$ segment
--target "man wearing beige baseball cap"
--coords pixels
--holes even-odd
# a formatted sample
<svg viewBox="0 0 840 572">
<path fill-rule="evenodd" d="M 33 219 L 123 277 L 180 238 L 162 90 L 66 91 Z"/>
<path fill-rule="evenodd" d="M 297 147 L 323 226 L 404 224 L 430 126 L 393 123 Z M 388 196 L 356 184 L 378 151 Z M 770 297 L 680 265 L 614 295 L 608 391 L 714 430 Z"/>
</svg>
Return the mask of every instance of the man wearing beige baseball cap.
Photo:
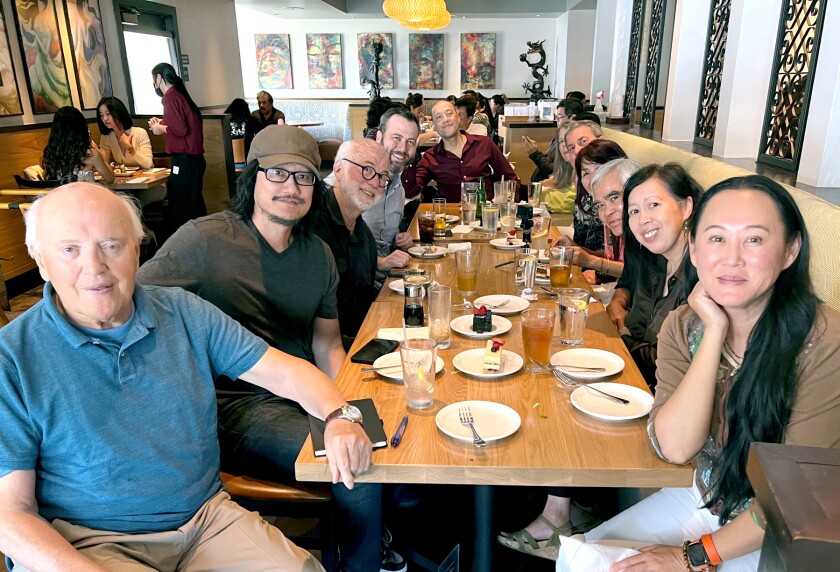
<svg viewBox="0 0 840 572">
<path fill-rule="evenodd" d="M 339 330 L 336 294 L 339 278 L 331 250 L 310 230 L 322 211 L 323 187 L 319 172 L 321 161 L 316 140 L 304 130 L 293 126 L 268 126 L 257 134 L 252 143 L 246 167 L 239 176 L 229 210 L 191 221 L 179 229 L 141 269 L 138 278 L 142 283 L 184 287 L 211 302 L 274 347 L 309 361 L 333 379 L 345 357 Z M 220 378 L 217 383 L 219 433 L 223 471 L 278 481 L 294 482 L 294 462 L 309 432 L 308 417 L 295 404 L 261 392 L 251 392 L 251 385 Z M 371 559 L 378 565 L 380 554 L 381 515 L 381 484 L 357 484 L 351 491 L 339 483 L 333 487 L 339 544 L 346 570 L 372 569 Z M 361 558 L 366 564 L 354 565 Z"/>
</svg>

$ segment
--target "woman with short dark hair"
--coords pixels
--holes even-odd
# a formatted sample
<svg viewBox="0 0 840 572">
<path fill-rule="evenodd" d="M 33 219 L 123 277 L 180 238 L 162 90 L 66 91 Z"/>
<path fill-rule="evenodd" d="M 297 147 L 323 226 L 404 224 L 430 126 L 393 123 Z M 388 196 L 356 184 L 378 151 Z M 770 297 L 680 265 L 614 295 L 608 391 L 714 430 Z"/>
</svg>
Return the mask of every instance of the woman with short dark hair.
<svg viewBox="0 0 840 572">
<path fill-rule="evenodd" d="M 123 102 L 115 97 L 108 96 L 102 98 L 97 105 L 97 121 L 101 135 L 99 146 L 99 150 L 106 162 L 113 162 L 119 165 L 134 166 L 144 169 L 149 169 L 153 167 L 153 152 L 148 134 L 143 128 L 134 126 L 130 115 Z"/>
</svg>

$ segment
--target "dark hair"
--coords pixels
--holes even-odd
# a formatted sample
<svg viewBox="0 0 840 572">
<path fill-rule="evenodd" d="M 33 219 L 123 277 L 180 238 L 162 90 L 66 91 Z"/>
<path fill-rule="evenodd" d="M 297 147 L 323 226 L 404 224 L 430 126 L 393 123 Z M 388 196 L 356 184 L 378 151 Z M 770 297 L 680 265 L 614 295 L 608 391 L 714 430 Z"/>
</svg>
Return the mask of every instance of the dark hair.
<svg viewBox="0 0 840 572">
<path fill-rule="evenodd" d="M 386 131 L 388 121 L 395 116 L 401 117 L 414 124 L 419 130 L 420 126 L 419 122 L 416 116 L 412 113 L 408 107 L 400 105 L 401 106 L 394 106 L 383 113 L 380 119 L 379 127 L 379 131 L 383 133 Z"/>
<path fill-rule="evenodd" d="M 591 121 L 595 123 L 601 127 L 601 120 L 599 116 L 594 113 L 590 112 L 581 111 L 581 112 L 575 114 L 575 120 L 578 121 L 586 120 Z"/>
<path fill-rule="evenodd" d="M 697 212 L 696 207 L 703 194 L 703 189 L 687 172 L 679 163 L 669 163 L 664 165 L 652 164 L 645 166 L 630 177 L 625 184 L 623 200 L 623 224 L 625 229 L 630 229 L 628 212 L 629 198 L 633 190 L 637 187 L 651 179 L 657 179 L 663 183 L 670 193 L 679 203 L 691 198 L 693 205 L 692 213 L 686 222 L 690 225 Z M 625 231 L 624 235 L 625 243 L 625 264 L 636 264 L 639 269 L 641 264 L 655 264 L 658 256 L 640 244 L 633 233 Z M 696 271 L 691 263 L 687 260 L 686 267 L 689 285 L 688 293 L 696 282 Z M 628 262 L 628 257 L 635 260 Z"/>
<path fill-rule="evenodd" d="M 563 109 L 566 115 L 570 118 L 578 119 L 576 115 L 583 112 L 583 107 L 581 100 L 573 98 L 566 98 L 559 101 L 557 107 Z"/>
<path fill-rule="evenodd" d="M 746 465 L 750 444 L 754 442 L 781 443 L 785 435 L 798 385 L 798 360 L 815 321 L 819 300 L 814 292 L 809 273 L 810 243 L 804 218 L 788 191 L 765 176 L 751 175 L 727 179 L 711 187 L 700 200 L 695 203 L 693 220 L 690 227 L 691 241 L 695 240 L 699 223 L 708 204 L 721 192 L 749 190 L 762 192 L 773 201 L 780 219 L 785 228 L 785 241 L 789 246 L 798 236 L 801 241 L 799 253 L 791 265 L 780 273 L 772 289 L 771 297 L 749 336 L 744 358 L 725 404 L 725 422 L 728 429 L 722 451 L 712 468 L 710 494 L 706 508 L 721 505 L 718 515 L 722 525 L 754 494 L 746 473 Z"/>
<path fill-rule="evenodd" d="M 507 104 L 507 101 L 504 95 L 499 94 L 495 94 L 490 98 L 494 103 L 497 107 L 502 107 Z"/>
<path fill-rule="evenodd" d="M 200 123 L 201 120 L 201 111 L 191 97 L 186 88 L 181 77 L 179 77 L 172 65 L 168 63 L 158 63 L 152 70 L 153 78 L 160 74 L 164 81 L 182 95 L 186 100 L 189 106 L 196 115 Z"/>
<path fill-rule="evenodd" d="M 480 106 L 482 112 L 486 111 L 488 107 L 488 99 L 480 93 L 476 93 L 477 103 L 477 110 Z"/>
<path fill-rule="evenodd" d="M 409 92 L 405 100 L 405 104 L 410 107 L 416 108 L 422 106 L 424 102 L 423 94 L 417 93 L 413 93 Z"/>
<path fill-rule="evenodd" d="M 465 109 L 467 117 L 473 117 L 475 113 L 477 101 L 475 97 L 471 95 L 464 95 L 456 100 L 454 104 L 456 108 L 460 107 Z"/>
<path fill-rule="evenodd" d="M 49 180 L 58 180 L 63 183 L 76 181 L 76 172 L 84 168 L 84 162 L 91 145 L 91 141 L 87 121 L 79 110 L 70 106 L 66 106 L 59 109 L 54 116 L 47 145 L 44 149 L 41 165 L 45 172 L 45 178 Z"/>
<path fill-rule="evenodd" d="M 236 98 L 230 104 L 224 111 L 225 114 L 230 114 L 234 120 L 239 120 L 247 118 L 251 115 L 250 107 L 244 99 Z"/>
<path fill-rule="evenodd" d="M 575 207 L 582 210 L 589 215 L 594 215 L 594 213 L 585 208 L 583 201 L 588 194 L 581 181 L 582 160 L 599 165 L 602 165 L 614 159 L 623 158 L 627 158 L 626 154 L 618 144 L 612 141 L 605 139 L 595 139 L 581 149 L 576 156 L 574 168 L 577 176 L 576 188 Z"/>
<path fill-rule="evenodd" d="M 257 174 L 259 170 L 259 159 L 252 159 L 241 172 L 237 178 L 235 192 L 228 204 L 228 208 L 244 220 L 249 220 L 253 216 L 255 199 L 254 199 Z M 308 233 L 317 221 L 323 208 L 323 197 L 326 191 L 324 183 L 317 179 L 313 188 L 311 205 L 309 210 L 292 229 L 293 236 Z"/>
<path fill-rule="evenodd" d="M 457 100 L 458 98 L 454 95 L 449 95 L 444 99 L 454 104 Z"/>
<path fill-rule="evenodd" d="M 580 91 L 571 91 L 566 94 L 566 99 L 571 98 L 576 99 L 582 102 L 586 99 L 586 97 L 584 93 Z"/>
<path fill-rule="evenodd" d="M 472 95 L 474 98 L 477 94 L 477 92 L 475 90 L 469 89 L 467 89 L 462 91 L 462 95 Z"/>
<path fill-rule="evenodd" d="M 366 124 L 367 129 L 373 129 L 379 126 L 381 117 L 385 112 L 393 106 L 392 102 L 388 99 L 383 98 L 374 98 L 370 103 L 367 111 Z"/>
<path fill-rule="evenodd" d="M 110 113 L 113 119 L 120 125 L 123 130 L 129 130 L 133 125 L 133 121 L 127 109 L 122 101 L 116 97 L 106 96 L 100 100 L 96 107 L 96 115 L 98 127 L 101 134 L 106 135 L 110 133 L 113 129 L 106 127 L 101 118 L 99 110 L 104 105 Z"/>
</svg>

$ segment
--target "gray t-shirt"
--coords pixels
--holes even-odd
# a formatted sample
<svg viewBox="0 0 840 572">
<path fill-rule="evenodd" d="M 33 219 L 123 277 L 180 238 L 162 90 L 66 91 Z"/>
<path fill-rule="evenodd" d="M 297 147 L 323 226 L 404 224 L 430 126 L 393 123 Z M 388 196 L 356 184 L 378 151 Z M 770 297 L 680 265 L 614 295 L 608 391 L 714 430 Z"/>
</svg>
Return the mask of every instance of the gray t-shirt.
<svg viewBox="0 0 840 572">
<path fill-rule="evenodd" d="M 333 256 L 324 242 L 315 235 L 297 235 L 285 251 L 278 253 L 264 239 L 250 220 L 244 220 L 235 213 L 226 211 L 190 221 L 181 227 L 140 270 L 138 279 L 141 283 L 183 287 L 214 304 L 249 330 L 280 350 L 314 363 L 312 345 L 314 318 L 336 319 L 338 315 L 336 299 L 338 276 Z"/>
</svg>

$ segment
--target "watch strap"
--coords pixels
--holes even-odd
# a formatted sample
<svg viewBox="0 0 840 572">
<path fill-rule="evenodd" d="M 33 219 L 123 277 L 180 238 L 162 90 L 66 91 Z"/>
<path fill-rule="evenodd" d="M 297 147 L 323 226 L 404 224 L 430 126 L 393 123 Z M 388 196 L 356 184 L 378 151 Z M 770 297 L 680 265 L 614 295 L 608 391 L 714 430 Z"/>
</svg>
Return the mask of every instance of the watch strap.
<svg viewBox="0 0 840 572">
<path fill-rule="evenodd" d="M 722 563 L 722 559 L 721 559 L 717 550 L 714 544 L 711 534 L 706 534 L 701 537 L 701 542 L 705 550 L 711 565 L 716 566 Z"/>
</svg>

